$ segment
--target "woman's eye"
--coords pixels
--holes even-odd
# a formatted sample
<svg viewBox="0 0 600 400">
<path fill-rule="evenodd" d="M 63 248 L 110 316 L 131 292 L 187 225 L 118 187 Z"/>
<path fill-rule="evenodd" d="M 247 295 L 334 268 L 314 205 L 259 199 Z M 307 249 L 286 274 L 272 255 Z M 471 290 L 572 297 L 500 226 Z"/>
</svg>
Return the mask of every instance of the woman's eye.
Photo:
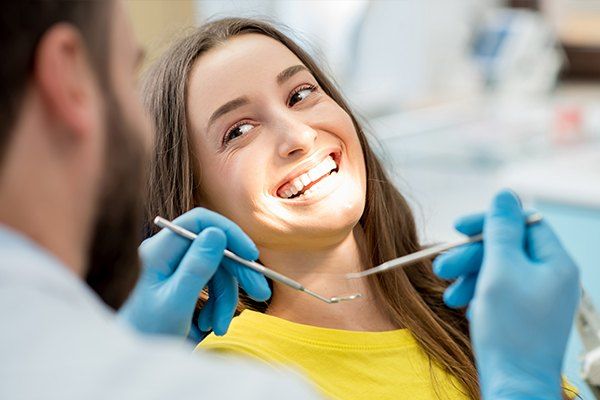
<svg viewBox="0 0 600 400">
<path fill-rule="evenodd" d="M 315 91 L 316 87 L 314 86 L 307 86 L 309 87 L 305 87 L 301 88 L 292 94 L 288 102 L 288 106 L 291 107 L 293 106 L 297 103 L 307 98 L 311 93 Z"/>
<path fill-rule="evenodd" d="M 227 144 L 230 141 L 248 132 L 254 127 L 252 124 L 248 123 L 242 123 L 230 129 L 226 134 L 223 141 L 223 144 Z"/>
</svg>

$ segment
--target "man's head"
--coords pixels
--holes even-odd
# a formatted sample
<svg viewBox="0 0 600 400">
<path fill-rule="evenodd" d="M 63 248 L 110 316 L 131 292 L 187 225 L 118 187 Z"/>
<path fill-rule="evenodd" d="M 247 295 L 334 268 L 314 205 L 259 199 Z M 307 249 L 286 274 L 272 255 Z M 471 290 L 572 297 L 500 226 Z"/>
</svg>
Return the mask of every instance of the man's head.
<svg viewBox="0 0 600 400">
<path fill-rule="evenodd" d="M 4 56 L 0 68 L 0 222 L 23 232 L 47 248 L 88 282 L 108 304 L 116 308 L 121 304 L 137 279 L 138 271 L 137 245 L 141 234 L 141 202 L 145 153 L 152 141 L 152 129 L 137 94 L 135 77 L 141 57 L 121 1 L 22 0 L 1 5 L 0 50 Z"/>
</svg>

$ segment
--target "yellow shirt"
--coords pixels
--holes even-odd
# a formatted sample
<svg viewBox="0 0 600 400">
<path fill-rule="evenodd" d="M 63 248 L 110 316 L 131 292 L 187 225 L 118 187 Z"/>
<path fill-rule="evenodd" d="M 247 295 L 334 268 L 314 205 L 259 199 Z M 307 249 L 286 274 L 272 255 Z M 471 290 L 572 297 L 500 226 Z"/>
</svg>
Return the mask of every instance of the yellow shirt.
<svg viewBox="0 0 600 400">
<path fill-rule="evenodd" d="M 404 329 L 382 332 L 363 332 L 329 329 L 299 324 L 257 312 L 246 310 L 233 320 L 227 334 L 221 338 L 211 334 L 200 343 L 197 349 L 236 353 L 256 358 L 275 366 L 283 364 L 299 369 L 311 379 L 326 397 L 339 400 L 436 399 L 436 387 L 440 399 L 467 399 L 461 386 L 456 380 L 430 361 L 408 330 Z"/>
</svg>

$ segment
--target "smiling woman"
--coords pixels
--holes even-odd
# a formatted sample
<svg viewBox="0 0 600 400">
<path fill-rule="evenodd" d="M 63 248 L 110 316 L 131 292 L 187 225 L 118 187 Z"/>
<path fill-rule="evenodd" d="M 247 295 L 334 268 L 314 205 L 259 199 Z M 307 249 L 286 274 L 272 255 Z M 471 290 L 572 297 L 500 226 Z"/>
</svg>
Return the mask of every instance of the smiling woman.
<svg viewBox="0 0 600 400">
<path fill-rule="evenodd" d="M 150 70 L 145 80 L 146 103 L 157 127 L 157 149 L 151 171 L 149 221 L 158 214 L 171 219 L 196 206 L 207 207 L 235 221 L 257 243 L 262 263 L 322 293 L 363 293 L 362 299 L 333 305 L 324 304 L 274 282 L 271 302 L 259 304 L 245 299 L 226 336 L 209 335 L 199 348 L 250 356 L 276 365 L 287 364 L 303 370 L 327 396 L 338 399 L 447 398 L 456 399 L 480 397 L 464 313 L 447 308 L 441 299 L 446 283 L 433 276 L 429 261 L 362 281 L 347 281 L 344 276 L 419 249 L 414 220 L 404 197 L 394 188 L 371 149 L 363 129 L 337 89 L 317 65 L 300 47 L 268 23 L 245 19 L 223 19 L 207 24 L 174 45 Z M 207 330 L 215 299 L 200 302 L 199 328 Z"/>
</svg>

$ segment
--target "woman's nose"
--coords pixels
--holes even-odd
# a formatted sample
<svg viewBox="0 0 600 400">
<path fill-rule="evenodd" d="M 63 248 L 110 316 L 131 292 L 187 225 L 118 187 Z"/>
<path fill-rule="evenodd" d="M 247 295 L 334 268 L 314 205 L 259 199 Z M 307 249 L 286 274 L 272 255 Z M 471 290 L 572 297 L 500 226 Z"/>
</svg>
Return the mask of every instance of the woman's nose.
<svg viewBox="0 0 600 400">
<path fill-rule="evenodd" d="M 313 150 L 315 142 L 317 138 L 317 133 L 313 128 L 306 124 L 302 123 L 297 123 L 290 125 L 283 129 L 280 136 L 279 153 L 281 157 L 286 158 L 298 154 L 308 154 Z"/>
</svg>

